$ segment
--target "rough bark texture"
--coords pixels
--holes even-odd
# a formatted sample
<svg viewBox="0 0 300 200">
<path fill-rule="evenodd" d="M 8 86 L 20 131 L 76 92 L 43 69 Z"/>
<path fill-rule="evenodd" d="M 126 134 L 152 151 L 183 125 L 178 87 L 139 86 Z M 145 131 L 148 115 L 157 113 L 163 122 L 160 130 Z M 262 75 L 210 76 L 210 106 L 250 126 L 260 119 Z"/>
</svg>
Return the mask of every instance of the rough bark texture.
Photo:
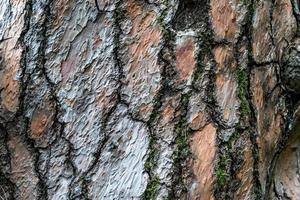
<svg viewBox="0 0 300 200">
<path fill-rule="evenodd" d="M 300 92 L 300 20 L 299 1 L 295 0 L 78 0 L 1 0 L 0 5 L 0 93 L 0 199 L 34 200 L 39 199 L 59 200 L 70 199 L 192 199 L 208 200 L 219 199 L 281 199 L 300 199 L 300 107 L 298 103 Z"/>
</svg>

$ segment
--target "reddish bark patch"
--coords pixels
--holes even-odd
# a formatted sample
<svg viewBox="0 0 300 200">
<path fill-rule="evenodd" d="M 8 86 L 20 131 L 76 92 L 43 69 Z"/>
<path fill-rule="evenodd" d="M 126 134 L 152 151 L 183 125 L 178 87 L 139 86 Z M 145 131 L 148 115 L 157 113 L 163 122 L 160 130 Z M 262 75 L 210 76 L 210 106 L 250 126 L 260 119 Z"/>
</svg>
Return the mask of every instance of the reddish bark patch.
<svg viewBox="0 0 300 200">
<path fill-rule="evenodd" d="M 193 171 L 196 177 L 196 184 L 193 188 L 192 194 L 192 199 L 211 200 L 215 199 L 214 198 L 213 190 L 214 188 L 214 164 L 216 152 L 216 128 L 211 124 L 206 125 L 201 131 L 197 131 L 192 138 L 191 143 L 191 150 L 194 158 L 193 165 Z"/>
<path fill-rule="evenodd" d="M 1 72 L 0 70 L 0 85 L 3 89 L 1 92 L 1 98 L 2 102 L 1 103 L 4 107 L 6 109 L 11 112 L 16 112 L 17 109 L 19 104 L 19 89 L 20 85 L 19 82 L 16 77 L 20 68 L 21 52 L 20 48 L 15 50 L 13 49 L 6 49 L 7 52 L 5 53 L 4 57 L 5 63 L 2 64 L 5 65 L 5 69 Z"/>
<path fill-rule="evenodd" d="M 50 112 L 46 110 L 39 110 L 41 111 L 36 111 L 33 115 L 31 122 L 31 138 L 33 139 L 37 139 L 43 136 L 49 126 L 51 125 L 53 118 L 52 119 L 53 114 Z"/>
<path fill-rule="evenodd" d="M 211 9 L 212 21 L 213 29 L 215 33 L 215 35 L 218 39 L 222 39 L 233 40 L 236 33 L 238 29 L 237 20 L 238 15 L 234 9 L 232 7 L 232 2 L 229 0 L 211 0 Z"/>
<path fill-rule="evenodd" d="M 180 81 L 186 81 L 190 79 L 191 78 L 195 68 L 196 63 L 195 58 L 195 47 L 194 40 L 190 37 L 186 38 L 188 39 L 183 39 L 183 42 L 178 45 L 176 49 L 176 66 L 179 73 Z"/>
<path fill-rule="evenodd" d="M 61 72 L 63 80 L 63 83 L 65 83 L 68 79 L 70 75 L 71 72 L 75 70 L 74 69 L 76 64 L 76 58 L 72 57 L 73 58 L 68 58 L 68 60 L 67 60 L 62 63 Z"/>
</svg>

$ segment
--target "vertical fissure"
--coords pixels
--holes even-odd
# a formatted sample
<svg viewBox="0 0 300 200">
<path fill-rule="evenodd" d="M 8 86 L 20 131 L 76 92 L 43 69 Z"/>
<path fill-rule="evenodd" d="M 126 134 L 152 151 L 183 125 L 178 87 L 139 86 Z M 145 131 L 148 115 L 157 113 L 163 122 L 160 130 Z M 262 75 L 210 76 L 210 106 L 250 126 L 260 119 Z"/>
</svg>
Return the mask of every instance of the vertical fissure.
<svg viewBox="0 0 300 200">
<path fill-rule="evenodd" d="M 257 129 L 254 127 L 257 127 L 255 110 L 254 106 L 252 102 L 253 96 L 253 94 L 251 94 L 251 78 L 252 70 L 254 66 L 255 62 L 253 56 L 253 49 L 252 45 L 253 41 L 252 39 L 253 29 L 253 24 L 252 26 L 253 21 L 255 5 L 256 0 L 251 0 L 251 2 L 249 6 L 249 13 L 247 22 L 244 30 L 248 41 L 248 56 L 247 73 L 249 97 L 248 100 L 250 111 L 249 118 L 249 122 L 250 128 L 249 126 L 250 139 L 252 144 L 253 168 L 253 177 L 254 185 L 253 192 L 256 200 L 262 199 L 262 187 L 259 178 L 260 174 L 259 173 L 259 149 L 257 141 Z"/>
<path fill-rule="evenodd" d="M 155 170 L 157 167 L 157 162 L 160 151 L 158 147 L 158 138 L 155 132 L 155 123 L 159 121 L 161 113 L 159 112 L 162 107 L 163 101 L 167 96 L 171 96 L 177 92 L 173 89 L 175 88 L 171 88 L 168 82 L 168 77 L 171 70 L 172 72 L 172 65 L 169 61 L 168 58 L 164 58 L 167 51 L 171 53 L 171 57 L 173 57 L 173 48 L 172 44 L 174 39 L 174 35 L 170 29 L 170 25 L 165 22 L 167 15 L 168 9 L 170 9 L 169 1 L 167 0 L 162 3 L 165 7 L 161 12 L 160 16 L 157 18 L 158 22 L 162 29 L 162 37 L 163 43 L 159 53 L 158 54 L 158 61 L 162 66 L 160 71 L 161 77 L 161 86 L 153 101 L 154 103 L 153 110 L 146 124 L 148 128 L 149 132 L 149 138 L 150 138 L 148 150 L 148 156 L 144 165 L 144 169 L 149 177 L 149 181 L 141 199 L 146 200 L 155 199 L 158 191 L 158 187 L 162 184 L 160 178 L 155 174 Z M 166 198 L 170 198 L 168 193 Z"/>
</svg>

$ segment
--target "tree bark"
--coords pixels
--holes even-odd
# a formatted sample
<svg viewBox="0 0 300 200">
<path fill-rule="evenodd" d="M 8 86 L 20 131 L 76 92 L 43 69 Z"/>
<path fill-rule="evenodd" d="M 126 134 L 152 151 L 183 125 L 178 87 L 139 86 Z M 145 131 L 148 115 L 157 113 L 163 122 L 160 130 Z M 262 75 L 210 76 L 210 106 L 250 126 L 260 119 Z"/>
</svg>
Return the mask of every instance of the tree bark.
<svg viewBox="0 0 300 200">
<path fill-rule="evenodd" d="M 95 0 L 1 0 L 0 5 L 0 51 L 0 199 L 34 200 L 95 199 L 192 199 L 208 200 L 217 199 L 300 199 L 299 145 L 300 141 L 300 107 L 298 103 L 300 91 L 300 19 L 299 2 L 295 0 Z"/>
</svg>

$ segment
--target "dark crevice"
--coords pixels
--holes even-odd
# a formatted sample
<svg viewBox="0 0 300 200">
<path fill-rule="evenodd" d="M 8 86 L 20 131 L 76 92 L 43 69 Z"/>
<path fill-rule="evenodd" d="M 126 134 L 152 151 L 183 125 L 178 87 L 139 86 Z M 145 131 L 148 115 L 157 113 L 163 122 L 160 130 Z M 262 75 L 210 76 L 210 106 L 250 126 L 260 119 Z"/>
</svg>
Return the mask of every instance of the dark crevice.
<svg viewBox="0 0 300 200">
<path fill-rule="evenodd" d="M 293 118 L 294 110 L 296 110 L 296 105 L 292 104 L 294 103 L 289 100 L 292 98 L 286 97 L 285 99 L 287 107 L 287 111 L 286 115 L 284 119 L 284 123 L 281 136 L 279 142 L 276 146 L 275 152 L 272 158 L 270 165 L 267 170 L 268 170 L 268 172 L 266 180 L 266 193 L 264 197 L 264 200 L 268 200 L 270 198 L 271 194 L 272 184 L 274 181 L 274 176 L 276 164 L 279 157 L 282 151 L 287 147 L 288 141 L 291 135 L 291 132 L 294 126 L 294 120 Z"/>
<path fill-rule="evenodd" d="M 67 169 L 72 171 L 71 185 L 73 184 L 75 180 L 77 175 L 78 175 L 78 170 L 73 160 L 72 161 L 72 157 L 74 157 L 73 152 L 75 152 L 75 148 L 72 142 L 69 140 L 64 136 L 61 137 L 66 141 L 68 148 L 68 150 L 66 156 L 65 165 L 67 168 Z M 72 196 L 71 187 L 69 187 L 68 190 L 68 195 L 69 199 L 73 199 L 70 197 Z"/>
<path fill-rule="evenodd" d="M 21 131 L 21 138 L 25 143 L 28 149 L 32 154 L 34 158 L 34 170 L 39 180 L 38 185 L 38 199 L 47 199 L 47 189 L 44 181 L 44 177 L 40 174 L 38 169 L 40 153 L 39 153 L 38 149 L 35 148 L 34 141 L 30 139 L 28 135 L 28 131 L 29 121 L 25 116 L 25 112 L 26 108 L 25 104 L 25 100 L 27 96 L 27 89 L 29 85 L 31 79 L 31 75 L 26 73 L 27 67 L 27 58 L 28 54 L 27 54 L 29 47 L 26 43 L 26 36 L 31 28 L 31 24 L 30 23 L 32 15 L 32 11 L 33 3 L 32 1 L 28 1 L 25 6 L 25 17 L 24 28 L 19 38 L 18 43 L 23 49 L 21 60 L 21 64 L 22 70 L 20 84 L 19 106 L 15 116 L 14 120 L 7 122 L 7 125 L 12 127 L 18 124 L 26 128 Z"/>
<path fill-rule="evenodd" d="M 192 29 L 196 29 L 201 28 L 204 24 L 204 27 L 209 19 L 208 15 L 209 9 L 209 1 L 207 0 L 180 0 L 179 3 L 178 9 L 174 17 L 172 24 L 175 30 L 186 30 L 192 28 Z"/>
<path fill-rule="evenodd" d="M 33 170 L 35 174 L 38 179 L 37 188 L 37 195 L 38 193 L 37 199 L 41 200 L 43 199 L 47 199 L 47 187 L 44 180 L 45 180 L 45 178 L 39 171 L 39 161 L 40 155 L 41 155 L 39 151 L 35 146 L 35 141 L 29 137 L 29 125 L 30 127 L 29 119 L 20 117 L 21 118 L 15 119 L 20 121 L 17 123 L 22 127 L 23 127 L 18 134 L 22 142 L 23 142 L 33 159 Z M 16 122 L 14 123 L 10 123 L 10 126 L 13 127 Z"/>
<path fill-rule="evenodd" d="M 274 181 L 273 184 L 273 192 L 276 198 L 279 199 L 280 199 L 280 197 L 276 189 L 276 186 Z"/>
<path fill-rule="evenodd" d="M 30 90 L 33 83 L 33 76 L 35 75 L 41 78 L 42 76 L 46 81 L 50 89 L 52 95 L 51 99 L 58 102 L 54 94 L 54 85 L 52 84 L 47 76 L 44 65 L 45 65 L 45 52 L 47 41 L 46 33 L 48 20 L 50 19 L 50 2 L 46 2 L 49 3 L 44 5 L 44 13 L 45 17 L 41 25 L 37 27 L 39 40 L 39 54 L 36 61 L 35 66 L 32 72 L 28 73 L 27 68 L 29 57 L 29 49 L 31 48 L 26 38 L 35 25 L 36 24 L 31 24 L 33 13 L 33 1 L 27 1 L 25 8 L 25 25 L 18 42 L 23 48 L 21 63 L 22 70 L 20 83 L 20 87 L 19 106 L 14 120 L 8 123 L 12 126 L 14 124 L 18 124 L 26 128 L 21 132 L 21 137 L 34 157 L 34 170 L 39 180 L 37 190 L 38 188 L 38 199 L 47 199 L 47 187 L 45 181 L 46 179 L 39 169 L 39 160 L 41 155 L 38 148 L 34 146 L 36 146 L 35 141 L 30 138 L 29 133 L 29 120 L 26 116 L 27 104 L 32 96 Z"/>
<path fill-rule="evenodd" d="M 16 186 L 9 178 L 9 173 L 11 168 L 10 163 L 11 157 L 10 159 L 10 154 L 7 143 L 8 143 L 8 134 L 5 128 L 1 123 L 0 126 L 0 197 L 2 197 L 5 199 L 9 200 L 13 200 L 14 198 L 15 190 Z"/>
<path fill-rule="evenodd" d="M 165 24 L 164 19 L 165 21 L 166 14 L 169 8 L 168 2 L 164 2 L 166 7 L 162 12 L 158 20 L 163 30 L 163 34 L 162 38 L 163 42 L 161 49 L 158 55 L 158 63 L 162 66 L 160 74 L 161 74 L 161 87 L 156 95 L 153 100 L 154 104 L 152 113 L 150 115 L 149 120 L 145 122 L 148 128 L 149 132 L 149 136 L 150 140 L 149 143 L 147 159 L 144 166 L 145 171 L 149 177 L 149 181 L 147 187 L 142 196 L 142 199 L 145 200 L 155 199 L 158 187 L 162 185 L 158 177 L 155 173 L 155 170 L 157 166 L 157 161 L 160 151 L 158 148 L 158 137 L 155 133 L 156 130 L 155 127 L 160 118 L 160 110 L 163 104 L 163 100 L 168 96 L 172 96 L 176 94 L 176 90 L 170 84 L 171 76 L 174 75 L 174 71 L 173 66 L 169 59 L 164 56 L 169 55 L 174 58 L 174 53 L 173 45 L 175 36 L 170 29 L 169 24 Z"/>
<path fill-rule="evenodd" d="M 268 33 L 270 37 L 272 44 L 272 46 L 275 46 L 274 34 L 275 30 L 274 29 L 272 21 L 273 23 L 273 17 L 275 6 L 275 0 L 272 0 L 271 4 L 270 13 L 269 11 L 270 18 L 269 22 L 270 30 L 272 32 Z"/>
<path fill-rule="evenodd" d="M 279 194 L 277 193 L 274 180 L 275 172 L 275 168 L 280 155 L 287 147 L 289 138 L 291 137 L 291 133 L 294 125 L 294 112 L 297 108 L 297 105 L 300 98 L 298 93 L 297 77 L 293 77 L 293 74 L 297 74 L 298 72 L 292 69 L 298 69 L 298 53 L 293 53 L 298 51 L 295 48 L 290 46 L 288 41 L 286 41 L 289 49 L 285 49 L 285 57 L 283 57 L 283 61 L 280 61 L 276 70 L 276 75 L 278 82 L 277 86 L 280 89 L 281 95 L 285 102 L 286 107 L 283 115 L 284 123 L 282 129 L 282 135 L 280 136 L 278 144 L 276 144 L 275 151 L 271 161 L 270 165 L 267 170 L 266 191 L 264 198 L 266 200 L 270 198 L 272 194 L 273 194 L 279 198 Z M 293 12 L 295 18 L 297 22 L 297 31 L 295 37 L 299 37 L 299 6 L 297 1 L 292 0 Z M 286 195 L 284 198 L 289 199 Z"/>
<path fill-rule="evenodd" d="M 297 28 L 296 35 L 294 36 L 299 37 L 300 35 L 300 14 L 299 5 L 299 1 L 297 0 L 291 0 L 292 5 L 293 9 L 293 14 L 297 22 Z"/>
<path fill-rule="evenodd" d="M 176 118 L 175 133 L 175 144 L 173 176 L 168 198 L 175 199 L 186 197 L 189 190 L 186 183 L 186 161 L 189 156 L 188 147 L 186 141 L 191 131 L 187 124 L 187 114 L 189 99 L 191 94 L 202 92 L 201 81 L 205 68 L 204 58 L 209 57 L 213 63 L 209 73 L 209 85 L 205 89 L 205 102 L 208 107 L 210 117 L 219 132 L 233 128 L 238 134 L 232 137 L 240 137 L 243 133 L 248 132 L 253 147 L 252 152 L 254 160 L 253 168 L 254 186 L 254 193 L 257 199 L 262 199 L 262 187 L 259 180 L 258 159 L 259 150 L 257 142 L 257 127 L 255 106 L 252 102 L 253 97 L 251 93 L 251 74 L 254 67 L 263 67 L 274 64 L 282 66 L 280 62 L 271 62 L 255 63 L 252 54 L 252 22 L 254 14 L 254 0 L 249 3 L 249 12 L 237 43 L 226 41 L 213 41 L 212 31 L 208 22 L 209 2 L 205 0 L 180 0 L 177 12 L 170 24 L 163 24 L 164 34 L 163 38 L 164 43 L 158 57 L 163 66 L 161 70 L 161 88 L 153 100 L 154 106 L 148 122 L 137 119 L 130 113 L 128 114 L 132 120 L 143 123 L 148 126 L 150 140 L 148 158 L 144 169 L 149 176 L 149 183 L 143 197 L 145 199 L 153 199 L 156 194 L 156 185 L 163 185 L 155 174 L 155 163 L 160 150 L 158 148 L 158 138 L 155 133 L 156 124 L 162 116 L 160 112 L 165 98 L 177 95 L 182 93 L 180 104 L 176 111 L 181 115 Z M 230 127 L 221 119 L 220 110 L 215 96 L 216 66 L 213 60 L 211 49 L 218 46 L 234 46 L 236 63 L 241 56 L 238 52 L 239 44 L 243 42 L 247 43 L 248 53 L 248 63 L 246 68 L 240 69 L 245 77 L 247 91 L 244 93 L 249 111 L 241 115 L 240 123 Z M 31 98 L 29 89 L 32 84 L 33 75 L 26 72 L 29 46 L 26 40 L 26 35 L 31 29 L 30 21 L 32 13 L 32 1 L 28 1 L 26 5 L 25 27 L 19 39 L 19 43 L 23 48 L 21 65 L 22 69 L 20 96 L 20 104 L 15 119 L 9 122 L 9 125 L 24 123 L 26 128 L 22 132 L 22 137 L 34 157 L 35 171 L 39 179 L 39 199 L 48 199 L 47 186 L 45 180 L 46 175 L 39 172 L 38 166 L 41 154 L 35 143 L 28 134 L 30 120 L 25 116 L 26 108 L 26 100 Z M 178 31 L 190 29 L 200 29 L 204 27 L 205 32 L 197 36 L 197 42 L 201 48 L 197 60 L 197 67 L 194 73 L 191 93 L 186 93 L 181 89 L 174 87 L 171 83 L 176 73 L 172 62 L 164 57 L 167 50 L 174 61 L 174 47 L 175 33 L 170 30 L 174 28 Z M 113 54 L 117 71 L 118 88 L 115 94 L 115 100 L 112 107 L 106 111 L 99 134 L 104 135 L 97 148 L 92 165 L 81 177 L 82 185 L 80 199 L 89 199 L 87 195 L 90 181 L 87 177 L 99 164 L 102 152 L 110 138 L 109 131 L 109 121 L 120 104 L 129 105 L 122 98 L 121 91 L 124 77 L 121 59 L 119 57 L 119 45 L 121 41 L 121 21 L 123 16 L 119 0 L 112 14 L 115 21 L 114 46 Z M 45 79 L 51 98 L 51 102 L 55 104 L 55 109 L 53 129 L 60 129 L 60 137 L 64 138 L 68 144 L 67 165 L 72 169 L 73 175 L 72 184 L 75 180 L 78 172 L 72 159 L 76 150 L 71 142 L 66 137 L 64 133 L 65 124 L 61 123 L 58 118 L 62 108 L 56 93 L 56 86 L 47 75 L 45 52 L 47 45 L 47 27 L 51 20 L 51 0 L 44 9 L 45 19 L 40 33 L 41 39 L 40 52 L 38 63 L 33 73 Z M 218 179 L 218 169 L 225 170 L 225 182 L 215 186 L 215 195 L 217 199 L 230 199 L 240 183 L 236 176 L 243 161 L 240 155 L 242 149 L 233 149 L 230 145 L 236 142 L 238 138 L 232 138 L 228 143 L 218 138 L 219 153 L 218 160 L 225 159 L 225 163 L 218 163 L 216 174 Z M 285 148 L 289 135 L 292 119 L 292 111 L 299 97 L 292 94 L 285 94 L 287 99 L 288 111 L 285 121 L 285 130 L 277 149 L 268 173 L 265 200 L 269 196 L 268 192 L 274 183 L 273 178 L 275 165 L 280 152 Z M 12 199 L 14 195 L 15 187 L 0 165 L 0 187 L 5 184 Z M 293 0 L 294 13 L 299 28 L 300 16 L 297 1 Z M 272 19 L 274 4 L 270 13 L 271 38 L 274 46 Z M 94 1 L 99 12 L 98 16 L 109 11 L 100 10 L 97 0 Z M 7 131 L 0 140 L 7 144 Z M 277 81 L 281 79 L 281 72 L 276 68 Z M 165 20 L 167 11 L 163 11 L 161 17 Z M 147 1 L 147 3 L 157 6 L 158 4 Z M 6 130 L 6 123 L 0 129 Z M 51 144 L 45 149 L 51 151 Z M 9 160 L 9 155 L 5 155 L 5 159 Z M 249 123 L 241 122 L 249 119 Z M 52 144 L 58 141 L 56 137 Z M 48 163 L 46 173 L 50 167 Z M 274 87 L 271 93 L 278 87 Z M 69 191 L 69 197 L 73 196 Z M 224 183 L 229 183 L 225 187 Z"/>
<path fill-rule="evenodd" d="M 187 162 L 190 155 L 190 151 L 188 142 L 188 138 L 191 134 L 192 131 L 189 129 L 187 121 L 187 115 L 188 105 L 190 97 L 190 94 L 183 94 L 181 97 L 179 109 L 180 114 L 178 122 L 175 126 L 175 149 L 173 155 L 173 174 L 172 181 L 171 190 L 168 197 L 171 199 L 188 199 L 188 193 L 189 189 L 187 184 L 187 180 L 190 175 L 188 168 L 188 164 Z"/>
<path fill-rule="evenodd" d="M 255 197 L 255 199 L 262 199 L 262 187 L 259 178 L 260 177 L 259 170 L 259 156 L 258 158 L 259 152 L 259 148 L 257 142 L 257 137 L 258 137 L 256 128 L 254 127 L 257 127 L 257 121 L 256 116 L 255 107 L 252 102 L 253 97 L 251 91 L 251 78 L 252 70 L 257 64 L 254 60 L 253 55 L 253 51 L 252 47 L 253 41 L 252 37 L 253 33 L 253 28 L 252 21 L 253 23 L 255 4 L 256 0 L 251 0 L 249 4 L 249 11 L 245 25 L 243 29 L 243 33 L 246 37 L 247 38 L 247 42 L 248 56 L 247 55 L 248 62 L 246 71 L 247 75 L 248 85 L 247 91 L 249 92 L 247 97 L 250 111 L 249 116 L 249 126 L 248 130 L 250 135 L 250 139 L 252 144 L 253 168 L 253 193 Z"/>
<path fill-rule="evenodd" d="M 56 94 L 55 84 L 51 82 L 51 80 L 48 76 L 45 64 L 46 62 L 45 52 L 47 48 L 48 39 L 47 34 L 48 25 L 50 25 L 52 19 L 51 12 L 51 8 L 52 0 L 45 2 L 43 9 L 44 18 L 42 18 L 43 22 L 39 28 L 38 26 L 39 32 L 40 30 L 39 36 L 40 40 L 39 51 L 38 49 L 39 54 L 35 68 L 31 76 L 38 75 L 38 77 L 42 78 L 46 81 L 46 85 L 49 90 L 50 100 L 54 105 L 54 122 L 51 128 L 55 129 L 53 127 L 58 126 L 63 129 L 63 124 L 59 122 L 58 117 L 60 110 L 60 104 Z M 40 194 L 39 199 L 47 199 L 48 197 L 46 178 L 39 169 L 39 162 L 40 152 L 37 157 L 36 156 L 35 170 L 39 177 L 39 181 L 38 186 L 39 186 Z M 28 91 L 28 99 L 30 102 L 30 91 Z M 39 152 L 37 147 L 35 151 Z M 49 150 L 51 146 L 49 146 L 47 150 Z M 35 141 L 32 142 L 35 143 Z"/>
<path fill-rule="evenodd" d="M 115 66 L 117 73 L 116 79 L 118 83 L 118 87 L 115 93 L 116 99 L 113 106 L 106 112 L 103 120 L 101 123 L 101 130 L 99 134 L 104 134 L 103 138 L 98 145 L 97 149 L 94 155 L 94 160 L 92 164 L 89 168 L 83 175 L 81 178 L 83 182 L 82 187 L 82 193 L 80 194 L 80 198 L 85 199 L 89 199 L 88 195 L 85 193 L 88 192 L 88 187 L 90 180 L 86 178 L 88 175 L 90 173 L 96 168 L 99 163 L 100 158 L 104 148 L 106 147 L 106 145 L 110 138 L 108 127 L 108 123 L 114 113 L 120 104 L 128 105 L 122 99 L 121 95 L 121 91 L 123 83 L 124 76 L 123 69 L 123 65 L 121 60 L 119 57 L 119 46 L 121 34 L 122 33 L 121 26 L 121 22 L 123 15 L 121 8 L 121 3 L 117 1 L 115 10 L 113 11 L 114 27 L 115 32 L 114 35 L 114 41 L 113 58 L 115 62 Z M 104 14 L 101 11 L 98 15 Z M 99 11 L 99 6 L 97 6 L 97 7 Z"/>
<path fill-rule="evenodd" d="M 21 74 L 20 85 L 19 105 L 15 118 L 19 118 L 18 117 L 23 115 L 25 107 L 24 102 L 25 104 L 24 100 L 26 96 L 26 92 L 28 85 L 29 81 L 29 77 L 26 75 L 27 61 L 27 56 L 28 48 L 29 48 L 26 44 L 25 37 L 28 32 L 30 28 L 30 22 L 32 14 L 32 9 L 33 5 L 32 4 L 32 0 L 28 0 L 26 4 L 24 9 L 26 14 L 25 13 L 24 20 L 25 18 L 24 26 L 25 28 L 23 29 L 21 34 L 18 40 L 18 44 L 23 48 L 20 64 L 22 72 Z"/>
<path fill-rule="evenodd" d="M 228 141 L 223 141 L 218 138 L 218 145 L 219 149 L 216 169 L 215 170 L 216 179 L 215 196 L 218 199 L 232 199 L 234 194 L 242 182 L 237 176 L 237 174 L 244 162 L 243 149 L 235 144 L 240 138 L 250 139 L 252 146 L 252 152 L 254 159 L 254 171 L 253 175 L 254 179 L 253 187 L 254 191 L 255 199 L 261 199 L 261 187 L 259 179 L 258 166 L 258 147 L 256 141 L 256 130 L 252 129 L 256 126 L 255 112 L 251 100 L 252 97 L 250 93 L 251 89 L 251 71 L 255 64 L 252 54 L 252 22 L 254 14 L 254 0 L 244 2 L 248 9 L 244 22 L 242 22 L 241 32 L 235 43 L 218 42 L 218 45 L 224 46 L 229 46 L 233 48 L 234 58 L 237 64 L 236 75 L 236 79 L 238 84 L 237 93 L 238 97 L 240 100 L 240 118 L 238 123 L 232 127 L 223 126 L 220 120 L 216 120 L 220 114 L 216 113 L 217 105 L 213 97 L 214 95 L 214 86 L 212 82 L 209 92 L 211 97 L 208 103 L 213 114 L 213 120 L 218 128 L 218 132 L 223 131 L 230 128 L 234 128 L 234 131 Z M 246 60 L 247 66 L 242 68 L 241 55 L 238 50 L 246 44 L 248 55 Z M 267 64 L 266 62 L 261 65 Z"/>
</svg>

